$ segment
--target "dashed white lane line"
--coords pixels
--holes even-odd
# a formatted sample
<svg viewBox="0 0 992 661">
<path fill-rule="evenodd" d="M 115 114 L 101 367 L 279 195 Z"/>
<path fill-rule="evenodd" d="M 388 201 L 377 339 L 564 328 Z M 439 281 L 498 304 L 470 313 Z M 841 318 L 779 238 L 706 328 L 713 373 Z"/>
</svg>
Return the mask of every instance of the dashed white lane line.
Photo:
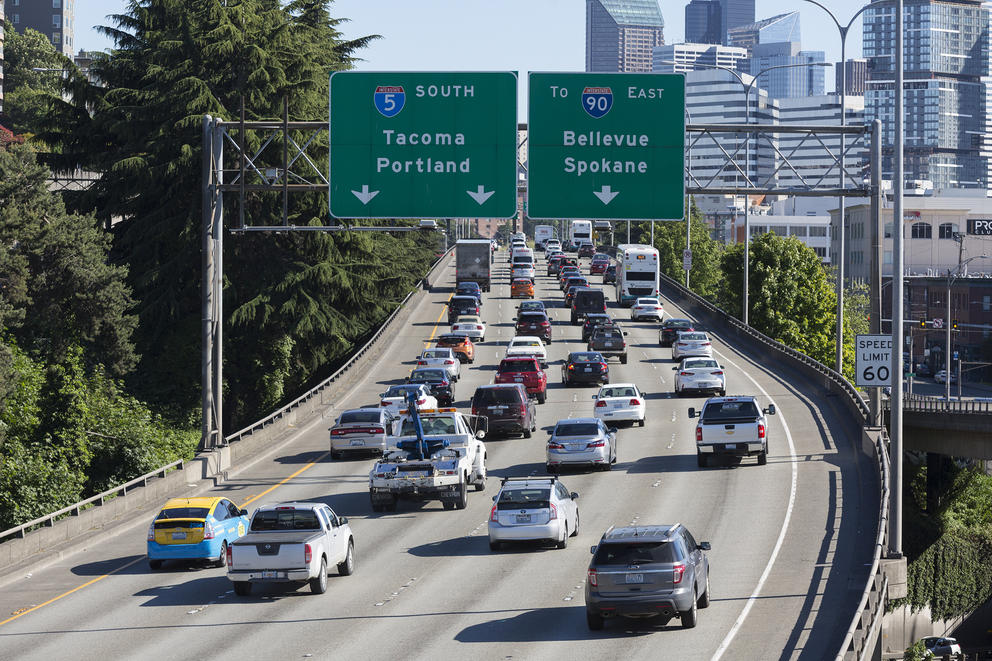
<svg viewBox="0 0 992 661">
<path fill-rule="evenodd" d="M 407 582 L 394 591 L 387 597 L 380 601 L 373 604 L 377 607 L 380 607 L 390 602 L 398 597 L 403 591 L 412 586 L 415 581 L 418 580 L 417 577 L 410 577 Z"/>
</svg>

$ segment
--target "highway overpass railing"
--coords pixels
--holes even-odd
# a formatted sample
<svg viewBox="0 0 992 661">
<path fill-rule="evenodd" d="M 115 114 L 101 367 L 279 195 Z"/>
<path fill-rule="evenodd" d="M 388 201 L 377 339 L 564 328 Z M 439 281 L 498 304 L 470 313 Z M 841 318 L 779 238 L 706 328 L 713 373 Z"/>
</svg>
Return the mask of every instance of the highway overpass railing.
<svg viewBox="0 0 992 661">
<path fill-rule="evenodd" d="M 904 395 L 903 402 L 903 411 L 920 412 L 960 413 L 975 414 L 985 414 L 992 415 L 992 401 L 961 400 L 953 399 L 949 401 L 938 397 L 931 397 L 915 395 Z M 888 399 L 883 399 L 883 410 L 889 410 L 892 402 Z"/>
<path fill-rule="evenodd" d="M 745 336 L 777 354 L 799 370 L 817 380 L 829 391 L 836 394 L 863 430 L 863 438 L 870 443 L 862 443 L 862 448 L 870 447 L 879 475 L 879 513 L 870 572 L 845 637 L 836 654 L 837 661 L 850 661 L 870 658 L 880 633 L 885 606 L 888 581 L 883 566 L 884 556 L 888 547 L 888 532 L 890 481 L 888 438 L 883 429 L 868 429 L 869 407 L 855 387 L 839 373 L 806 355 L 763 334 L 663 274 L 662 281 L 669 291 L 688 301 L 741 336 Z"/>
</svg>

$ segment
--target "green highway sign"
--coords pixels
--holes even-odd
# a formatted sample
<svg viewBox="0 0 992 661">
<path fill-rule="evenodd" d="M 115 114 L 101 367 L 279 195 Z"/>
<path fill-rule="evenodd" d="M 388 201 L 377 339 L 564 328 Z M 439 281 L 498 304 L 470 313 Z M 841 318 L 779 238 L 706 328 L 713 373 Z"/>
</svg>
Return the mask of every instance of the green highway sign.
<svg viewBox="0 0 992 661">
<path fill-rule="evenodd" d="M 682 74 L 628 73 L 529 73 L 529 87 L 527 216 L 537 219 L 560 218 L 658 220 L 682 220 L 684 216 L 685 82 Z"/>
<path fill-rule="evenodd" d="M 442 218 L 463 217 L 512 218 L 517 212 L 517 74 L 510 72 L 331 72 L 329 102 L 330 121 L 329 212 L 334 218 Z"/>
</svg>

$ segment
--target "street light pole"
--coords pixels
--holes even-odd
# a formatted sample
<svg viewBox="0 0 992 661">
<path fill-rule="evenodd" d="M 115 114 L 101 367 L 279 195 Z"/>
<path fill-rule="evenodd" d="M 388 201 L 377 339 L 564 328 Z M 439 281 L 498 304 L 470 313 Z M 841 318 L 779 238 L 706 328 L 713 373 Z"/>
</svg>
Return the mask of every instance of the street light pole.
<svg viewBox="0 0 992 661">
<path fill-rule="evenodd" d="M 945 397 L 946 401 L 950 402 L 950 392 L 951 388 L 950 383 L 952 373 L 951 368 L 951 335 L 952 331 L 951 314 L 951 289 L 954 282 L 961 277 L 963 267 L 977 259 L 987 259 L 988 255 L 977 255 L 961 261 L 959 256 L 959 262 L 953 276 L 951 269 L 948 269 L 947 277 L 946 302 L 946 315 L 944 322 L 946 331 L 945 340 Z M 959 373 L 959 391 L 961 385 Z"/>
</svg>

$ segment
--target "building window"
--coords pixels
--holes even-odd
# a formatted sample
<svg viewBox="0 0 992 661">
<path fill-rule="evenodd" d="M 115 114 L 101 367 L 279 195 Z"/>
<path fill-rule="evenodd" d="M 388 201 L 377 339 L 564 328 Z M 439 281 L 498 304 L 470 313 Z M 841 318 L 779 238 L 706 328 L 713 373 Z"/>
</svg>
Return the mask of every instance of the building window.
<svg viewBox="0 0 992 661">
<path fill-rule="evenodd" d="M 916 239 L 932 239 L 932 227 L 930 224 L 922 222 L 917 222 L 912 225 L 912 229 L 911 238 Z"/>
<path fill-rule="evenodd" d="M 61 15 L 57 14 L 53 14 L 55 15 L 52 15 L 52 25 L 55 27 L 61 27 L 62 23 L 62 19 Z"/>
<path fill-rule="evenodd" d="M 809 229 L 809 237 L 823 237 L 827 236 L 827 226 L 810 226 Z"/>
<path fill-rule="evenodd" d="M 992 310 L 992 296 L 986 295 L 983 296 L 982 305 L 983 311 L 988 311 Z"/>
<path fill-rule="evenodd" d="M 15 24 L 19 24 L 19 14 L 15 14 L 17 13 L 13 14 L 12 21 Z"/>
<path fill-rule="evenodd" d="M 942 223 L 939 227 L 939 239 L 955 239 L 954 235 L 958 232 L 958 225 L 951 223 Z"/>
<path fill-rule="evenodd" d="M 52 33 L 52 42 L 55 46 L 56 45 L 60 44 L 61 40 L 61 34 L 57 32 L 53 32 L 55 33 Z"/>
<path fill-rule="evenodd" d="M 884 229 L 884 238 L 892 238 L 893 224 L 892 222 L 885 224 Z"/>
<path fill-rule="evenodd" d="M 52 8 L 55 9 L 60 9 L 61 7 L 61 0 L 52 0 Z"/>
</svg>

